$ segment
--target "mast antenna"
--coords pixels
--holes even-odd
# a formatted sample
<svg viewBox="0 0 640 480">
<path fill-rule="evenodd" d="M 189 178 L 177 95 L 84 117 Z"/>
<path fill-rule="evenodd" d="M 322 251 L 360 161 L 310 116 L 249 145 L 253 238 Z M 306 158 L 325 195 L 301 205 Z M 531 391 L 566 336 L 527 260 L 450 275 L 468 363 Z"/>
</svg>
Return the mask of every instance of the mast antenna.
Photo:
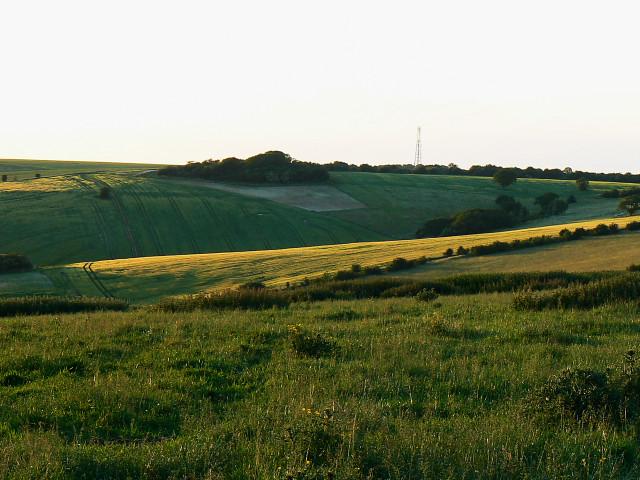
<svg viewBox="0 0 640 480">
<path fill-rule="evenodd" d="M 421 134 L 421 127 L 417 127 L 417 138 L 415 152 L 414 162 L 414 166 L 416 166 L 421 165 L 422 161 L 422 155 Z"/>
</svg>

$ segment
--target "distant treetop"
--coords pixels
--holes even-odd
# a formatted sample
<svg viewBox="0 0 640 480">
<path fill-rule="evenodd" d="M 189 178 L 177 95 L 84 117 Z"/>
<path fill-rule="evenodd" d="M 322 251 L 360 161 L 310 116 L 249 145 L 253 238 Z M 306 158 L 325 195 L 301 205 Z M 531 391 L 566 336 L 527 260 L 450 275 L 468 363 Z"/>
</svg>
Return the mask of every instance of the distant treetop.
<svg viewBox="0 0 640 480">
<path fill-rule="evenodd" d="M 162 175 L 199 178 L 213 180 L 258 183 L 309 183 L 322 182 L 328 180 L 329 176 L 327 168 L 323 165 L 295 160 L 289 155 L 280 151 L 269 151 L 251 157 L 244 160 L 233 157 L 220 160 L 208 160 L 201 162 L 190 162 L 184 166 L 172 166 L 161 169 L 158 173 Z"/>
</svg>

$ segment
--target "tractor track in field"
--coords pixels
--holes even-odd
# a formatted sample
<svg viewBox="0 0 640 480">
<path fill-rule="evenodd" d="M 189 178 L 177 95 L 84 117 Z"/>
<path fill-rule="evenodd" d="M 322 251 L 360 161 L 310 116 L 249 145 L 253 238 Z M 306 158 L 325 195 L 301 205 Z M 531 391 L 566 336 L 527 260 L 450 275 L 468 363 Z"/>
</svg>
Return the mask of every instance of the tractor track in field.
<svg viewBox="0 0 640 480">
<path fill-rule="evenodd" d="M 108 224 L 101 209 L 98 204 L 97 200 L 95 198 L 91 198 L 90 203 L 95 215 L 98 232 L 103 242 L 108 258 L 113 259 L 115 258 L 112 244 L 108 234 Z M 82 190 L 92 195 L 92 197 L 96 195 L 93 189 L 79 178 L 74 176 L 72 179 Z"/>
<path fill-rule="evenodd" d="M 100 280 L 95 272 L 92 268 L 93 262 L 88 262 L 83 264 L 83 270 L 90 280 L 93 285 L 98 289 L 98 291 L 108 298 L 115 298 L 111 293 L 106 287 Z"/>
<path fill-rule="evenodd" d="M 201 202 L 209 214 L 209 215 L 214 221 L 217 225 L 221 224 L 220 218 L 215 211 L 210 203 L 208 199 L 200 196 L 196 196 Z M 223 232 L 221 235 L 222 238 L 227 247 L 227 251 L 233 251 L 233 246 L 226 233 Z"/>
<path fill-rule="evenodd" d="M 81 296 L 82 294 L 76 286 L 71 280 L 67 273 L 63 270 L 59 270 L 58 274 L 61 280 L 63 292 L 68 292 L 72 291 L 77 296 Z M 55 286 L 61 286 L 53 277 L 49 277 L 54 285 Z"/>
<path fill-rule="evenodd" d="M 102 180 L 94 177 L 94 183 L 99 186 L 110 188 L 111 192 L 111 197 L 121 219 L 130 245 L 131 251 L 133 257 L 141 257 L 141 250 L 131 228 L 131 225 L 124 206 L 121 200 L 115 190 L 111 188 L 109 184 Z M 86 178 L 82 175 L 78 175 L 82 178 Z"/>
<path fill-rule="evenodd" d="M 161 240 L 154 223 L 144 204 L 143 200 L 140 197 L 140 191 L 132 182 L 119 182 L 119 184 L 123 190 L 131 196 L 138 208 L 145 223 L 148 227 L 149 232 L 157 254 L 161 256 L 166 254 L 162 244 Z"/>
<path fill-rule="evenodd" d="M 185 232 L 191 245 L 192 253 L 201 253 L 202 251 L 196 239 L 194 232 L 175 199 L 173 196 L 160 188 L 155 184 L 152 184 L 155 189 L 168 201 L 172 208 L 176 216 L 182 224 Z"/>
</svg>

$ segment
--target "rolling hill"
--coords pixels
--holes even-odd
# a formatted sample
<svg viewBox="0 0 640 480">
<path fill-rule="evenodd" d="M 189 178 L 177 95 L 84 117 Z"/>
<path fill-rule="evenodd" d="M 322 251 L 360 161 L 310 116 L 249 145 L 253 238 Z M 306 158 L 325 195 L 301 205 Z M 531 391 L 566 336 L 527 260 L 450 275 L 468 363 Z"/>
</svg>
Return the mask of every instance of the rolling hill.
<svg viewBox="0 0 640 480">
<path fill-rule="evenodd" d="M 544 235 L 557 235 L 561 228 L 593 228 L 596 224 L 617 222 L 621 227 L 630 221 L 639 221 L 640 217 L 627 217 L 623 219 L 608 219 L 475 235 L 399 241 L 367 242 L 288 249 L 147 257 L 77 263 L 46 268 L 33 273 L 4 275 L 4 284 L 0 282 L 0 295 L 12 295 L 28 293 L 51 293 L 122 297 L 141 303 L 150 303 L 167 296 L 234 286 L 249 281 L 259 280 L 271 285 L 281 285 L 348 268 L 357 262 L 363 266 L 384 264 L 397 257 L 416 258 L 421 256 L 438 257 L 448 248 L 467 247 Z M 482 269 L 482 264 L 505 255 L 465 259 L 455 259 L 429 265 L 416 271 L 416 275 L 428 275 L 443 276 L 458 265 L 470 262 L 469 271 L 510 271 L 527 270 L 573 270 L 573 262 L 583 256 L 582 249 L 586 247 L 586 253 L 593 256 L 582 269 L 593 270 L 622 269 L 635 261 L 640 261 L 640 233 L 625 233 L 617 236 L 520 251 L 513 255 L 511 268 L 497 266 Z M 539 250 L 546 252 L 561 251 L 532 264 L 522 262 L 522 258 L 534 257 Z M 466 271 L 464 265 L 454 273 Z"/>
<path fill-rule="evenodd" d="M 329 185 L 273 186 L 222 185 L 208 182 L 165 179 L 144 171 L 155 168 L 149 165 L 5 160 L 0 162 L 0 173 L 7 172 L 10 181 L 0 183 L 0 206 L 4 212 L 0 234 L 0 252 L 24 253 L 40 266 L 136 257 L 277 249 L 370 241 L 409 239 L 425 220 L 473 207 L 490 207 L 499 194 L 507 192 L 532 207 L 533 197 L 550 190 L 564 197 L 575 195 L 578 201 L 563 215 L 541 219 L 529 227 L 614 216 L 617 201 L 599 198 L 599 192 L 621 185 L 610 183 L 594 183 L 588 192 L 578 192 L 573 182 L 542 180 L 520 180 L 506 191 L 487 178 L 361 173 L 332 173 Z M 111 188 L 111 199 L 97 199 L 99 189 L 106 186 Z M 37 171 L 45 178 L 32 178 Z"/>
</svg>

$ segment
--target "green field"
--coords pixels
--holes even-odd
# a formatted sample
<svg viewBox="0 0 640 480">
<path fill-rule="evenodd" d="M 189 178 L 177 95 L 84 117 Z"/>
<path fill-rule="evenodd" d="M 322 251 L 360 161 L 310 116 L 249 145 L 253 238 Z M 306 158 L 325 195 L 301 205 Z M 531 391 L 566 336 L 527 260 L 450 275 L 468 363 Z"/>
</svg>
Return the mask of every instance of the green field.
<svg viewBox="0 0 640 480">
<path fill-rule="evenodd" d="M 1 161 L 0 171 L 20 171 L 19 180 L 0 183 L 0 206 L 3 212 L 3 223 L 0 233 L 0 252 L 24 253 L 40 266 L 67 264 L 75 262 L 148 256 L 274 249 L 320 245 L 413 238 L 414 231 L 427 219 L 474 207 L 491 207 L 498 194 L 508 193 L 529 204 L 535 196 L 547 191 L 554 191 L 565 197 L 573 193 L 579 200 L 564 215 L 542 219 L 533 226 L 612 216 L 616 213 L 616 201 L 598 198 L 599 191 L 619 185 L 594 183 L 589 192 L 578 192 L 572 182 L 521 180 L 508 189 L 502 189 L 486 178 L 356 173 L 333 173 L 329 187 L 353 197 L 353 204 L 365 207 L 333 211 L 315 211 L 261 198 L 210 188 L 204 183 L 159 178 L 153 173 L 141 175 L 150 165 L 86 163 L 81 162 Z M 112 199 L 103 201 L 97 198 L 98 189 L 107 185 L 112 188 Z M 310 193 L 327 196 L 326 187 L 307 186 Z M 289 187 L 256 187 L 257 190 L 285 189 Z M 47 178 L 33 179 L 32 174 L 37 171 Z"/>
<path fill-rule="evenodd" d="M 621 304 L 584 312 L 514 313 L 508 294 L 444 298 L 434 305 L 406 299 L 298 304 L 283 310 L 165 314 L 150 312 L 80 314 L 4 319 L 0 325 L 0 478 L 92 478 L 315 479 L 502 478 L 631 479 L 640 476 L 640 453 L 635 426 L 620 426 L 604 420 L 584 426 L 568 418 L 558 422 L 528 408 L 540 399 L 539 387 L 567 367 L 620 371 L 625 351 L 638 348 L 640 321 L 636 304 Z M 292 324 L 325 342 L 317 357 L 299 353 L 288 328 Z"/>
<path fill-rule="evenodd" d="M 537 207 L 533 204 L 535 197 L 547 192 L 553 192 L 565 198 L 573 194 L 577 200 L 565 214 L 537 220 L 523 226 L 539 226 L 564 223 L 595 218 L 612 217 L 616 212 L 617 200 L 598 198 L 598 193 L 616 187 L 614 183 L 592 182 L 590 191 L 581 192 L 576 189 L 574 182 L 536 179 L 520 179 L 507 189 L 497 186 L 490 178 L 476 177 L 350 173 L 332 173 L 332 182 L 341 190 L 367 206 L 367 210 L 353 210 L 335 213 L 338 217 L 370 229 L 381 231 L 392 238 L 411 238 L 419 226 L 428 219 L 446 216 L 471 208 L 495 208 L 495 198 L 502 194 L 511 195 L 520 201 L 534 213 Z"/>
<path fill-rule="evenodd" d="M 467 247 L 489 244 L 495 241 L 509 241 L 543 235 L 557 235 L 562 228 L 574 229 L 578 227 L 593 228 L 596 224 L 617 222 L 622 228 L 630 221 L 639 221 L 640 217 L 626 217 L 618 219 L 603 219 L 551 226 L 464 236 L 380 242 L 367 242 L 288 249 L 189 255 L 160 256 L 88 262 L 44 268 L 38 274 L 42 276 L 41 285 L 49 285 L 49 292 L 63 294 L 103 295 L 107 294 L 142 303 L 151 303 L 170 295 L 190 293 L 233 286 L 255 280 L 278 286 L 319 276 L 326 272 L 348 269 L 355 263 L 365 266 L 385 264 L 397 257 L 413 259 L 423 256 L 437 258 L 448 248 Z M 520 269 L 546 271 L 559 269 L 576 270 L 571 263 L 571 258 L 579 262 L 583 260 L 582 248 L 589 247 L 594 240 L 607 247 L 597 255 L 593 249 L 587 251 L 596 256 L 586 261 L 593 264 L 592 270 L 624 269 L 640 255 L 640 244 L 637 240 L 638 233 L 622 233 L 614 238 L 582 240 L 558 247 L 565 247 L 570 253 L 532 264 L 520 263 Z M 437 262 L 416 270 L 417 274 L 424 272 L 439 276 L 447 275 L 447 266 L 464 265 L 469 261 L 473 265 L 489 262 L 496 258 L 504 258 L 504 254 L 472 259 L 451 259 L 449 263 Z M 20 294 L 29 289 L 21 275 L 2 275 L 5 284 L 0 283 L 0 296 Z M 533 255 L 541 249 L 530 249 L 517 252 L 525 257 Z M 479 271 L 502 271 L 498 269 L 479 269 Z M 516 266 L 520 257 L 514 256 Z"/>
<path fill-rule="evenodd" d="M 71 161 L 49 160 L 0 159 L 0 175 L 7 174 L 10 181 L 23 181 L 33 179 L 37 173 L 44 177 L 82 173 L 105 172 L 137 172 L 160 168 L 164 165 L 110 162 Z"/>
</svg>

